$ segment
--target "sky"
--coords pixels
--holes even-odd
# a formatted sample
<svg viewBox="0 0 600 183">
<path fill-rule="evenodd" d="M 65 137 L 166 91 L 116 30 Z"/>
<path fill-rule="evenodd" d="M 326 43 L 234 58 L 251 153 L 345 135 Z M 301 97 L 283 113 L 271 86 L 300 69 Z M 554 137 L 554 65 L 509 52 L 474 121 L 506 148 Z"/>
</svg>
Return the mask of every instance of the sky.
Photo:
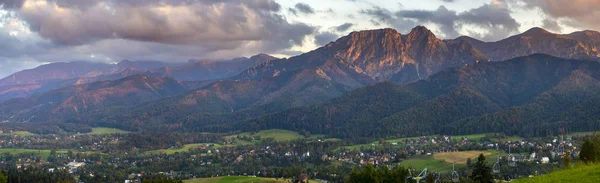
<svg viewBox="0 0 600 183">
<path fill-rule="evenodd" d="M 0 78 L 21 70 L 53 62 L 86 61 L 114 63 L 124 60 L 155 60 L 167 62 L 186 62 L 191 59 L 224 59 L 265 53 L 280 57 L 294 56 L 317 48 L 353 31 L 384 28 L 393 28 L 402 33 L 407 33 L 417 25 L 424 25 L 442 39 L 450 39 L 464 35 L 487 41 L 496 41 L 525 31 L 533 27 L 541 27 L 556 33 L 568 33 L 581 30 L 600 30 L 600 7 L 600 0 L 0 0 Z"/>
</svg>

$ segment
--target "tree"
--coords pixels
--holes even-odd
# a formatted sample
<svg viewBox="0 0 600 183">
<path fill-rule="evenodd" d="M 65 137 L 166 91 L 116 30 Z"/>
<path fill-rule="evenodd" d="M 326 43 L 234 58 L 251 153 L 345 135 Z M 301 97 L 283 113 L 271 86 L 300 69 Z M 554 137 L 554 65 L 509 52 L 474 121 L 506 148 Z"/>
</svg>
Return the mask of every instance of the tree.
<svg viewBox="0 0 600 183">
<path fill-rule="evenodd" d="M 8 179 L 4 174 L 0 173 L 0 183 L 8 183 Z"/>
<path fill-rule="evenodd" d="M 585 163 L 591 163 L 596 162 L 596 158 L 595 155 L 596 153 L 595 146 L 591 139 L 585 139 L 583 144 L 582 145 L 579 155 L 580 160 L 584 162 Z"/>
<path fill-rule="evenodd" d="M 491 183 L 494 181 L 492 176 L 491 167 L 486 164 L 485 160 L 485 156 L 482 154 L 480 154 L 475 165 L 475 167 L 470 177 L 473 180 L 480 183 Z"/>
</svg>

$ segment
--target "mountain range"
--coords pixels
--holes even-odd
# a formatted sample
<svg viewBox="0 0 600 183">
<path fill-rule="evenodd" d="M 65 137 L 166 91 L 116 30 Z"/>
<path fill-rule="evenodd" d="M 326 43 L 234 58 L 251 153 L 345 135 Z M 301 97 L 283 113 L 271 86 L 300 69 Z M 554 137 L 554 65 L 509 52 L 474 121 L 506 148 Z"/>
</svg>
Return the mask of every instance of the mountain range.
<svg viewBox="0 0 600 183">
<path fill-rule="evenodd" d="M 229 60 L 224 60 L 212 61 L 208 60 L 202 61 L 196 61 L 192 60 L 186 64 L 172 64 L 156 61 L 130 61 L 126 60 L 116 64 L 95 63 L 87 62 L 52 63 L 32 69 L 21 71 L 6 77 L 0 80 L 0 101 L 6 99 L 22 97 L 27 97 L 33 94 L 39 94 L 64 87 L 101 81 L 114 80 L 138 74 L 144 74 L 154 77 L 170 77 L 177 80 L 186 81 L 203 81 L 226 78 L 233 76 L 250 67 L 277 58 L 264 54 L 259 54 L 249 58 L 242 57 Z"/>
<path fill-rule="evenodd" d="M 279 59 L 263 54 L 251 57 L 217 61 L 191 61 L 187 64 L 175 66 L 157 62 L 122 62 L 116 65 L 94 64 L 75 71 L 69 67 L 48 65 L 17 73 L 0 80 L 0 111 L 0 120 L 7 122 L 52 123 L 75 123 L 92 126 L 108 126 L 134 130 L 170 130 L 228 132 L 281 128 L 347 138 L 358 136 L 369 137 L 396 137 L 437 133 L 458 134 L 499 131 L 527 136 L 549 133 L 550 127 L 592 113 L 598 101 L 599 60 L 600 34 L 590 30 L 563 35 L 554 34 L 539 28 L 534 28 L 523 33 L 495 42 L 485 42 L 466 37 L 448 40 L 439 39 L 427 28 L 419 26 L 404 35 L 393 29 L 382 29 L 353 32 L 318 49 L 290 58 Z M 538 128 L 536 124 L 545 124 L 548 128 Z M 581 115 L 568 116 L 571 111 Z"/>
</svg>

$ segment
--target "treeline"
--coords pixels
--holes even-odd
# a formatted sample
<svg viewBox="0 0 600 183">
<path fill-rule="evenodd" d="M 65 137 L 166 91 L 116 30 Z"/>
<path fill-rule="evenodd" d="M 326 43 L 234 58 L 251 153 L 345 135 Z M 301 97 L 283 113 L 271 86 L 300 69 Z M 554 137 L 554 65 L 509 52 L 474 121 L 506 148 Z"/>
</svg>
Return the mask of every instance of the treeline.
<svg viewBox="0 0 600 183">
<path fill-rule="evenodd" d="M 52 172 L 47 169 L 40 168 L 34 167 L 28 167 L 21 169 L 15 169 L 13 166 L 12 168 L 4 167 L 2 168 L 5 169 L 0 172 L 4 175 L 0 177 L 0 183 L 31 183 L 35 182 L 36 183 L 75 183 L 76 181 L 74 177 L 65 170 L 56 170 Z M 6 178 L 6 182 L 3 182 L 3 176 Z"/>
</svg>

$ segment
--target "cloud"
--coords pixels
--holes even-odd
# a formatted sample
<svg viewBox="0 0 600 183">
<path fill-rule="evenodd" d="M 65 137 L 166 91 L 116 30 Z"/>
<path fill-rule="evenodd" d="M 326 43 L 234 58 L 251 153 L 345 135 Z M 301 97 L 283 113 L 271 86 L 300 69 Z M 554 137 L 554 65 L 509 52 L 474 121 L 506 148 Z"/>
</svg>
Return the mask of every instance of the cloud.
<svg viewBox="0 0 600 183">
<path fill-rule="evenodd" d="M 560 32 L 562 29 L 562 28 L 558 23 L 557 21 L 549 19 L 545 19 L 541 22 L 543 23 L 542 27 L 549 30 L 556 32 Z"/>
<path fill-rule="evenodd" d="M 362 10 L 361 13 L 372 17 L 371 22 L 376 25 L 380 24 L 389 25 L 401 32 L 408 32 L 414 26 L 422 24 L 433 24 L 439 27 L 438 36 L 445 38 L 454 38 L 460 35 L 459 31 L 465 27 L 473 27 L 484 30 L 484 32 L 471 32 L 467 31 L 467 34 L 485 40 L 497 40 L 505 37 L 513 33 L 517 33 L 520 25 L 510 14 L 508 7 L 503 1 L 498 0 L 494 0 L 489 3 L 476 8 L 459 13 L 448 9 L 444 6 L 440 6 L 435 10 L 402 10 L 395 12 L 379 7 L 374 7 L 370 9 Z"/>
<path fill-rule="evenodd" d="M 20 8 L 23 4 L 26 1 L 24 0 L 4 0 L 0 1 L 0 6 L 5 7 L 3 8 L 9 9 Z"/>
<path fill-rule="evenodd" d="M 448 10 L 445 6 L 439 6 L 436 10 L 432 11 L 422 10 L 406 10 L 397 12 L 396 14 L 398 17 L 416 20 L 419 24 L 428 23 L 432 23 L 436 24 L 440 26 L 440 30 L 444 35 L 446 37 L 456 37 L 460 34 L 456 30 L 455 25 L 456 27 L 456 22 L 459 18 L 455 11 Z"/>
<path fill-rule="evenodd" d="M 370 9 L 363 10 L 359 13 L 368 15 L 372 17 L 371 22 L 373 24 L 376 26 L 380 26 L 382 24 L 386 24 L 395 28 L 399 31 L 402 32 L 407 32 L 417 25 L 417 22 L 409 19 L 401 18 L 403 17 L 398 17 L 391 12 L 390 10 L 376 6 Z"/>
<path fill-rule="evenodd" d="M 315 37 L 315 44 L 321 46 L 325 45 L 331 42 L 336 40 L 336 39 L 340 37 L 339 35 L 329 32 L 324 32 L 317 34 Z"/>
<path fill-rule="evenodd" d="M 344 32 L 351 28 L 351 27 L 355 25 L 352 23 L 345 23 L 336 27 L 335 28 L 336 30 L 340 32 Z"/>
<path fill-rule="evenodd" d="M 273 0 L 173 0 L 129 0 L 125 1 L 107 0 L 43 0 L 11 1 L 2 0 L 0 12 L 0 66 L 19 68 L 23 66 L 34 66 L 48 62 L 83 60 L 107 62 L 117 62 L 124 59 L 137 60 L 145 59 L 175 62 L 182 62 L 196 58 L 228 58 L 253 55 L 260 52 L 276 54 L 304 45 L 306 37 L 314 35 L 316 28 L 301 22 L 289 22 L 281 13 L 281 6 Z M 12 70 L 0 69 L 0 75 L 5 75 Z M 20 62 L 29 64 L 17 64 Z"/>
<path fill-rule="evenodd" d="M 280 46 L 290 47 L 290 43 L 296 45 L 301 45 L 304 37 L 311 33 L 311 27 L 303 23 L 290 23 L 277 13 L 281 6 L 272 5 L 271 1 L 248 0 L 212 1 L 208 0 L 182 5 L 176 3 L 168 4 L 153 4 L 141 0 L 139 5 L 133 1 L 123 4 L 99 3 L 83 3 L 79 6 L 71 5 L 62 7 L 59 2 L 67 2 L 63 0 L 57 2 L 38 0 L 28 0 L 20 9 L 20 15 L 31 25 L 31 29 L 44 37 L 59 44 L 70 45 L 84 44 L 103 39 L 125 39 L 172 44 L 185 44 L 226 43 L 242 41 L 269 41 Z"/>
<path fill-rule="evenodd" d="M 511 15 L 507 5 L 503 1 L 497 0 L 493 0 L 491 3 L 482 5 L 482 6 L 459 14 L 459 18 L 462 24 L 467 24 L 475 26 L 484 29 L 488 31 L 488 33 L 485 33 L 479 38 L 485 40 L 496 40 L 500 39 L 505 38 L 514 33 L 518 33 L 520 25 Z"/>
<path fill-rule="evenodd" d="M 305 3 L 297 3 L 295 6 L 296 9 L 300 12 L 307 14 L 314 14 L 315 12 L 313 8 L 309 5 Z"/>
<path fill-rule="evenodd" d="M 600 17 L 600 0 L 578 0 L 574 1 L 552 0 L 523 0 L 522 2 L 526 4 L 526 7 L 531 8 L 538 8 L 547 15 L 553 18 L 557 19 L 561 18 L 568 19 L 568 23 L 573 26 L 580 28 L 593 29 L 600 30 L 600 21 L 598 21 L 598 17 Z"/>
<path fill-rule="evenodd" d="M 288 11 L 292 14 L 297 16 L 298 14 L 298 13 L 295 9 L 291 8 L 288 8 Z"/>
</svg>

